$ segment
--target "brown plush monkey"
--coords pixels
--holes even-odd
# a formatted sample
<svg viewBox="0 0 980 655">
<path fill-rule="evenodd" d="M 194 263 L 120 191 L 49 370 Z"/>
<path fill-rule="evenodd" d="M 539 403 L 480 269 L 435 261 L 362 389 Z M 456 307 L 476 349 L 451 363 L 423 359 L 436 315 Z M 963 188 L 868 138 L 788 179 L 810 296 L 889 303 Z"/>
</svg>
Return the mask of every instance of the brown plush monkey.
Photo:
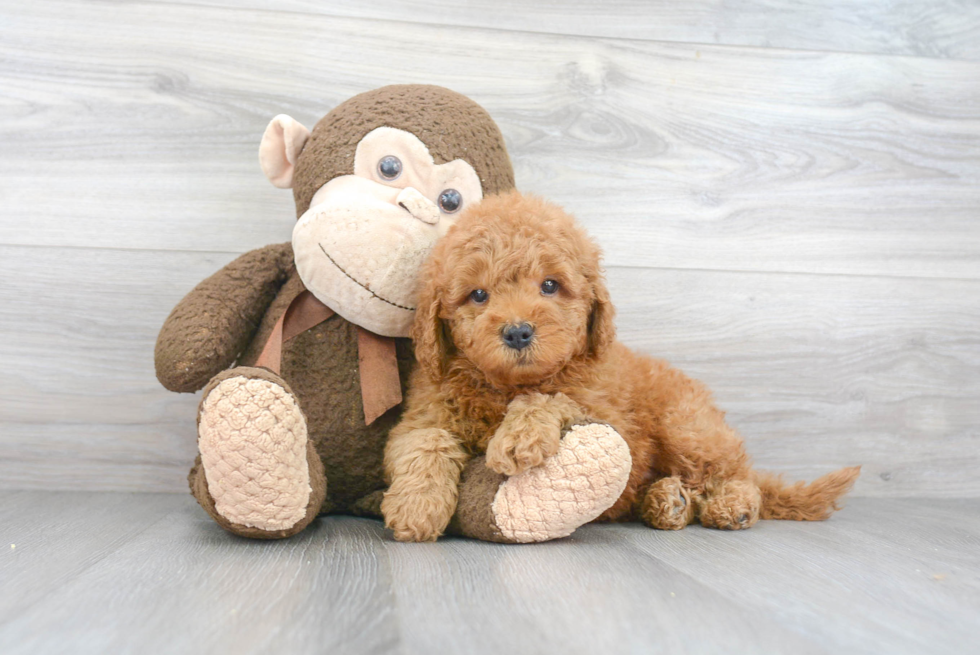
<svg viewBox="0 0 980 655">
<path fill-rule="evenodd" d="M 157 377 L 166 388 L 184 393 L 204 389 L 198 416 L 198 457 L 189 475 L 190 491 L 220 526 L 240 536 L 281 539 L 303 530 L 320 512 L 378 516 L 384 487 L 382 460 L 385 438 L 400 416 L 402 395 L 414 360 L 407 335 L 414 315 L 418 271 L 436 239 L 445 234 L 462 208 L 514 186 L 512 168 L 499 129 L 483 109 L 462 95 L 435 86 L 401 85 L 369 91 L 342 103 L 317 123 L 312 132 L 284 114 L 271 121 L 260 145 L 260 162 L 268 178 L 278 187 L 293 189 L 298 220 L 290 243 L 269 246 L 244 254 L 193 289 L 169 315 L 158 337 L 155 355 Z M 505 481 L 484 467 L 465 471 L 454 528 L 459 534 L 501 541 L 526 541 L 563 535 L 601 513 L 620 493 L 612 487 L 565 504 L 565 512 L 548 517 L 531 516 L 542 489 L 564 484 L 577 474 L 556 462 Z M 619 435 L 604 433 L 565 457 L 589 461 L 612 452 L 629 459 Z M 530 520 L 537 530 L 519 531 Z"/>
</svg>

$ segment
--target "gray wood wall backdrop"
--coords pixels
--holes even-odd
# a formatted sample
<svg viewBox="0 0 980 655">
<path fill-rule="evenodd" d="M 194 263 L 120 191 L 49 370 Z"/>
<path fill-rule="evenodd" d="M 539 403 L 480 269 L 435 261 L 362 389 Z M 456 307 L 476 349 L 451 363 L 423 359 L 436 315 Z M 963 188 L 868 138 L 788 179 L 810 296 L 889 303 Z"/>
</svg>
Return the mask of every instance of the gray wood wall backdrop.
<svg viewBox="0 0 980 655">
<path fill-rule="evenodd" d="M 387 83 L 424 82 L 444 85 L 473 97 L 493 114 L 506 137 L 521 188 L 556 200 L 574 212 L 604 245 L 622 340 L 638 349 L 665 357 L 711 385 L 761 466 L 808 478 L 844 464 L 864 463 L 859 496 L 980 496 L 980 3 L 968 1 L 833 0 L 816 4 L 778 0 L 629 0 L 619 3 L 498 0 L 477 5 L 454 0 L 170 2 L 3 0 L 0 4 L 0 446 L 0 487 L 180 491 L 194 451 L 196 397 L 166 393 L 153 378 L 152 353 L 156 332 L 170 309 L 194 284 L 247 249 L 288 240 L 294 219 L 290 195 L 268 185 L 257 164 L 256 145 L 269 118 L 283 111 L 310 125 L 344 98 Z"/>
</svg>

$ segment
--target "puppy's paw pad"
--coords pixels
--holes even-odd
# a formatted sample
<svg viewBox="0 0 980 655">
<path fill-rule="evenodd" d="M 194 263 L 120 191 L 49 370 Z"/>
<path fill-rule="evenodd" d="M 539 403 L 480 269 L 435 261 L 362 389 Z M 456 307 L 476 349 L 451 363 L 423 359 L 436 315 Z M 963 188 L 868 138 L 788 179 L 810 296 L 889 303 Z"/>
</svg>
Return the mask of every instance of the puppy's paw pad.
<svg viewBox="0 0 980 655">
<path fill-rule="evenodd" d="M 659 480 L 650 486 L 645 496 L 641 509 L 641 516 L 646 524 L 657 529 L 672 530 L 678 530 L 688 525 L 693 517 L 694 509 L 692 493 L 689 489 L 685 488 L 679 479 L 671 477 Z"/>
<path fill-rule="evenodd" d="M 761 496 L 758 489 L 754 484 L 744 481 L 731 481 L 723 484 L 720 489 L 708 495 L 701 509 L 701 523 L 706 527 L 727 530 L 737 530 L 749 528 L 758 521 L 761 508 Z"/>
</svg>

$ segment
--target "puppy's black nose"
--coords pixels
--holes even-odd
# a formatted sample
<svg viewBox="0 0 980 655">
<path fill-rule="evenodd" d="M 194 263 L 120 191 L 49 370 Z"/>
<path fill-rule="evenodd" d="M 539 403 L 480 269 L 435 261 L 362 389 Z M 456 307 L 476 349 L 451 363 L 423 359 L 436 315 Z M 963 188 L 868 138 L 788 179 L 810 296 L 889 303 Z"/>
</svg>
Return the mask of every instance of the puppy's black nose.
<svg viewBox="0 0 980 655">
<path fill-rule="evenodd" d="M 523 323 L 519 325 L 506 327 L 502 334 L 502 338 L 507 346 L 518 350 L 522 350 L 530 344 L 533 338 L 534 330 L 532 326 L 526 323 Z"/>
</svg>

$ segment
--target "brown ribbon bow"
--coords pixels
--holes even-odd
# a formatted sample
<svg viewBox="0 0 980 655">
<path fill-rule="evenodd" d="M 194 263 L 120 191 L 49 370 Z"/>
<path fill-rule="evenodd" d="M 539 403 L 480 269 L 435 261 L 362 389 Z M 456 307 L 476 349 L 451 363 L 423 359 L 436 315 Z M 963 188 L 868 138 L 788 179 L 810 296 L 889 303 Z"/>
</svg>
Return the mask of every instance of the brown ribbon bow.
<svg viewBox="0 0 980 655">
<path fill-rule="evenodd" d="M 362 400 L 365 417 L 365 425 L 369 425 L 391 408 L 402 402 L 402 392 L 398 369 L 394 338 L 381 336 L 358 326 L 358 358 Z M 282 348 L 284 343 L 330 318 L 335 312 L 317 299 L 308 290 L 304 290 L 291 303 L 275 325 L 272 333 L 254 366 L 264 367 L 279 375 L 281 371 Z"/>
</svg>

